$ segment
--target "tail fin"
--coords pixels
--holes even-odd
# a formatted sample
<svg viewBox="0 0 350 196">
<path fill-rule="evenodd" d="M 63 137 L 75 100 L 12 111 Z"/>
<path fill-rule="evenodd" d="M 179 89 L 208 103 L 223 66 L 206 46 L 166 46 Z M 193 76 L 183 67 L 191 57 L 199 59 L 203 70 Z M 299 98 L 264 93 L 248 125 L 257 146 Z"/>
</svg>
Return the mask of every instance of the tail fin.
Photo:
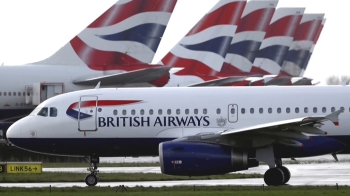
<svg viewBox="0 0 350 196">
<path fill-rule="evenodd" d="M 161 60 L 161 64 L 171 67 L 180 67 L 184 69 L 174 74 L 183 76 L 186 75 L 196 76 L 202 78 L 210 75 L 214 75 L 220 71 L 228 48 L 236 31 L 241 15 L 246 4 L 246 0 L 220 0 L 210 11 L 208 14 L 203 17 L 177 45 Z"/>
<path fill-rule="evenodd" d="M 323 17 L 324 19 L 324 14 L 304 14 L 304 15 L 295 35 L 294 40 L 284 61 L 282 67 L 282 71 L 289 75 L 294 76 L 300 76 L 303 68 L 308 60 L 311 50 L 314 44 L 319 32 L 320 26 L 321 28 Z"/>
<path fill-rule="evenodd" d="M 300 23 L 302 16 L 304 12 L 305 8 L 280 8 L 276 10 L 276 11 L 268 28 L 264 41 L 263 41 L 257 56 L 254 61 L 251 73 L 270 74 L 274 74 L 276 75 L 280 73 L 281 67 L 287 53 L 292 42 L 297 28 Z"/>
<path fill-rule="evenodd" d="M 312 55 L 314 51 L 316 45 L 323 29 L 326 22 L 326 19 L 323 19 L 321 25 L 320 25 L 314 40 L 313 41 L 314 44 L 313 45 L 307 58 L 307 59 L 302 67 L 302 69 L 300 74 L 301 78 L 304 74 L 305 70 L 306 70 Z"/>
<path fill-rule="evenodd" d="M 75 37 L 68 43 L 49 58 L 35 64 L 83 65 L 87 65 L 90 69 L 97 70 L 106 70 L 106 65 L 110 69 L 116 68 L 120 65 L 127 65 L 141 63 L 151 63 L 175 6 L 177 0 L 120 0 Z"/>
<path fill-rule="evenodd" d="M 221 73 L 231 73 L 246 72 L 250 72 L 254 60 L 264 38 L 266 33 L 267 28 L 269 25 L 276 8 L 278 1 L 274 0 L 269 1 L 249 1 L 246 6 L 243 13 L 236 33 L 234 36 L 231 44 L 226 55 L 225 61 L 221 70 Z"/>
</svg>

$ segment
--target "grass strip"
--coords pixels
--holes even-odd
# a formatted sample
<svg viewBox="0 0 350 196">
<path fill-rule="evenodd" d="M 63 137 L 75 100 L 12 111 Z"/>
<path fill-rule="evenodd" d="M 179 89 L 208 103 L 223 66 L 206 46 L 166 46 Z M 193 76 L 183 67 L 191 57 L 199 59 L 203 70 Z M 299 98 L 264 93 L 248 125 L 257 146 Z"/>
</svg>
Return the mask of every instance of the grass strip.
<svg viewBox="0 0 350 196">
<path fill-rule="evenodd" d="M 163 181 L 186 180 L 195 180 L 218 179 L 230 179 L 253 178 L 261 178 L 264 176 L 260 174 L 233 174 L 219 175 L 199 177 L 188 177 L 170 176 L 162 174 L 146 173 L 102 173 L 98 174 L 99 182 L 119 182 L 142 181 Z M 5 183 L 27 183 L 31 182 L 35 183 L 44 182 L 83 182 L 87 174 L 76 173 L 50 172 L 45 172 L 41 174 L 0 174 L 0 182 Z"/>
<path fill-rule="evenodd" d="M 264 189 L 260 186 L 249 187 L 239 186 L 200 186 L 196 187 L 190 186 L 179 186 L 177 187 L 163 187 L 159 188 L 145 187 L 138 187 L 130 188 L 126 187 L 127 191 L 126 194 L 131 196 L 136 195 L 165 195 L 169 196 L 196 195 L 205 196 L 213 195 L 217 196 L 224 195 L 233 195 L 238 196 L 242 195 L 267 196 L 292 196 L 329 195 L 335 196 L 350 195 L 350 188 L 346 186 L 342 186 L 338 189 L 334 186 L 301 186 L 293 187 L 289 186 L 271 187 L 264 187 Z M 40 188 L 0 188 L 0 195 L 13 196 L 23 196 L 24 193 L 27 196 L 36 196 L 47 195 L 54 196 L 58 195 L 87 196 L 93 195 L 106 196 L 119 194 L 123 194 L 120 190 L 117 192 L 118 187 L 88 187 L 82 188 L 78 187 L 64 188 L 52 188 L 50 193 L 50 187 Z"/>
<path fill-rule="evenodd" d="M 101 163 L 100 162 L 99 167 L 160 167 L 159 161 L 155 163 Z M 90 164 L 88 163 L 43 163 L 43 168 L 73 168 L 77 167 L 79 168 L 81 167 L 86 168 L 90 166 Z"/>
</svg>

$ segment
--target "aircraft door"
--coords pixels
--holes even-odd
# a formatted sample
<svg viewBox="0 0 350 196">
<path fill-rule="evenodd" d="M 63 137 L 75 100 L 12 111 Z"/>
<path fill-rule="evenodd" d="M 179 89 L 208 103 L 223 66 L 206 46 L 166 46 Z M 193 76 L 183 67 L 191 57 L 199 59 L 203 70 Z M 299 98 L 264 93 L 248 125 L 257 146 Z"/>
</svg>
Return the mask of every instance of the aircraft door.
<svg viewBox="0 0 350 196">
<path fill-rule="evenodd" d="M 230 104 L 229 106 L 228 104 L 228 121 L 231 123 L 236 123 L 238 120 L 238 105 L 234 104 Z"/>
<path fill-rule="evenodd" d="M 84 96 L 80 97 L 79 105 L 78 124 L 78 130 L 81 131 L 97 131 L 97 111 L 98 97 L 96 96 Z"/>
</svg>

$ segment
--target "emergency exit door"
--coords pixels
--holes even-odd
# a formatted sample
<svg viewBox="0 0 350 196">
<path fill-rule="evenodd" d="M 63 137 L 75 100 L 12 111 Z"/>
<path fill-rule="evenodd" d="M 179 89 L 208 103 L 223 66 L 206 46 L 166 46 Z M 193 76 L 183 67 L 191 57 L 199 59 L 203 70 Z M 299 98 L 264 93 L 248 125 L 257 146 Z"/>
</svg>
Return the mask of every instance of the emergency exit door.
<svg viewBox="0 0 350 196">
<path fill-rule="evenodd" d="M 232 123 L 236 123 L 238 120 L 238 105 L 234 104 L 230 104 L 229 106 L 228 104 L 228 121 Z"/>
</svg>

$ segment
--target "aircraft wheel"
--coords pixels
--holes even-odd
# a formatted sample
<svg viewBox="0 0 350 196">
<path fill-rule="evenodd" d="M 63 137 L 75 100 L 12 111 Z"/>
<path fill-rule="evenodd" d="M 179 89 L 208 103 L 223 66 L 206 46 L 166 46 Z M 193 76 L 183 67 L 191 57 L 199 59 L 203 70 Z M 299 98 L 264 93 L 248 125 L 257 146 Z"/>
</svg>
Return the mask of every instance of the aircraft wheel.
<svg viewBox="0 0 350 196">
<path fill-rule="evenodd" d="M 283 184 L 284 180 L 284 174 L 281 169 L 277 168 L 271 168 L 266 171 L 264 175 L 264 179 L 265 183 L 269 186 L 278 186 Z"/>
<path fill-rule="evenodd" d="M 97 176 L 92 174 L 90 174 L 86 176 L 85 181 L 88 186 L 95 186 L 97 184 L 98 180 Z"/>
<path fill-rule="evenodd" d="M 282 170 L 282 171 L 284 175 L 284 180 L 282 184 L 285 184 L 290 180 L 291 174 L 288 168 L 283 166 L 279 166 L 281 167 L 277 167 L 281 170 Z"/>
</svg>

